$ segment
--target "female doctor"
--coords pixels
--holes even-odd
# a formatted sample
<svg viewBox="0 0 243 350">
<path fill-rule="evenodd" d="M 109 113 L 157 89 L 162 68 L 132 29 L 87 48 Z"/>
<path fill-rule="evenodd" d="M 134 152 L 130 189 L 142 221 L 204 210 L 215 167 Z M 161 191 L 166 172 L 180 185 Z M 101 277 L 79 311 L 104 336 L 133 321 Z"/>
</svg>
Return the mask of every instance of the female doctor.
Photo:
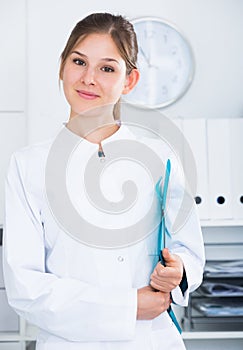
<svg viewBox="0 0 243 350">
<path fill-rule="evenodd" d="M 167 311 L 172 301 L 183 306 L 187 305 L 189 294 L 201 284 L 204 262 L 204 249 L 197 213 L 194 206 L 185 223 L 176 234 L 171 236 L 169 249 L 162 251 L 166 267 L 158 263 L 158 225 L 152 233 L 143 235 L 141 239 L 123 246 L 103 247 L 87 244 L 70 235 L 55 217 L 46 194 L 45 181 L 46 165 L 54 140 L 22 148 L 12 155 L 6 182 L 6 209 L 4 239 L 4 276 L 9 303 L 19 315 L 39 328 L 37 349 L 48 350 L 80 349 L 111 350 L 185 349 L 182 339 Z M 126 140 L 138 141 L 138 136 L 114 117 L 121 95 L 129 93 L 139 80 L 139 72 L 136 67 L 137 51 L 136 37 L 131 23 L 123 17 L 105 13 L 96 13 L 86 17 L 75 26 L 61 55 L 60 76 L 66 98 L 70 106 L 69 120 L 63 128 L 66 133 L 75 134 L 82 140 L 70 156 L 67 178 L 67 187 L 77 212 L 87 221 L 95 222 L 96 227 L 119 229 L 131 225 L 147 212 L 154 189 L 141 173 L 139 168 L 125 160 L 117 168 L 114 163 L 104 175 L 103 188 L 105 195 L 115 201 L 119 201 L 120 186 L 126 172 L 135 176 L 139 192 L 135 208 L 118 215 L 92 208 L 79 175 L 83 173 L 91 157 L 106 159 L 109 154 L 109 144 Z M 159 153 L 164 163 L 170 156 L 172 168 L 169 189 L 167 223 L 169 228 L 180 207 L 177 203 L 182 195 L 178 163 L 165 142 Z M 157 206 L 150 216 L 151 221 L 158 215 Z M 157 146 L 145 141 L 157 153 Z M 100 181 L 93 172 L 94 180 Z M 62 152 L 67 147 L 62 143 Z M 58 201 L 64 204 L 61 195 Z M 186 290 L 181 287 L 184 281 Z"/>
</svg>

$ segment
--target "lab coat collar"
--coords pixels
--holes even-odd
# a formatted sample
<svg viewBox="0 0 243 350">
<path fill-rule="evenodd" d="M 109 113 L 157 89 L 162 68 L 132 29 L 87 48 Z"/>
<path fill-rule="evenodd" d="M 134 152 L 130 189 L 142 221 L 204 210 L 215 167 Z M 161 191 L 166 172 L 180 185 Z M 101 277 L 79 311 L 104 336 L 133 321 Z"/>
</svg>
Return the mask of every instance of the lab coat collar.
<svg viewBox="0 0 243 350">
<path fill-rule="evenodd" d="M 108 137 L 104 139 L 101 143 L 103 145 L 107 143 L 112 142 L 116 140 L 125 139 L 135 139 L 136 137 L 129 127 L 129 126 L 119 120 L 117 123 L 119 126 L 119 128 L 115 133 Z M 72 135 L 76 135 L 80 140 L 81 141 L 92 147 L 97 147 L 97 143 L 93 143 L 86 139 L 76 134 L 71 130 L 67 128 L 67 123 L 63 123 L 63 124 L 67 131 L 71 133 Z"/>
</svg>

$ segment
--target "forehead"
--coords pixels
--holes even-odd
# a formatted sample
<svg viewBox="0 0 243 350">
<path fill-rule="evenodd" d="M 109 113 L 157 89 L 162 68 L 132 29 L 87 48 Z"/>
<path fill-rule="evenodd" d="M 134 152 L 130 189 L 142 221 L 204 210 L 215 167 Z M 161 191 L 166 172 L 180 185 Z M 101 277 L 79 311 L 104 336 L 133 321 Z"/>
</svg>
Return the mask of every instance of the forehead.
<svg viewBox="0 0 243 350">
<path fill-rule="evenodd" d="M 98 54 L 104 52 L 108 53 L 111 52 L 115 55 L 121 57 L 119 50 L 116 44 L 110 34 L 104 33 L 93 33 L 87 35 L 79 40 L 78 41 L 76 45 L 74 46 L 73 50 L 81 50 L 85 55 L 85 51 L 90 52 L 95 52 Z"/>
</svg>

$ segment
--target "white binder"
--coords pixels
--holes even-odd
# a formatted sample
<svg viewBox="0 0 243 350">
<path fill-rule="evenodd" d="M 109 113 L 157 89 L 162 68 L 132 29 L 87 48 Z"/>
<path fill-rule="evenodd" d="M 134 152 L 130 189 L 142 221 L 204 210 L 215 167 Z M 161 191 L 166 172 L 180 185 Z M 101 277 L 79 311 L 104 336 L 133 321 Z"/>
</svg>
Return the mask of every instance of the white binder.
<svg viewBox="0 0 243 350">
<path fill-rule="evenodd" d="M 197 205 L 200 219 L 205 220 L 209 219 L 209 206 L 208 183 L 208 175 L 207 152 L 206 127 L 206 119 L 183 119 L 183 128 L 184 134 L 190 146 L 193 153 L 196 165 L 197 171 L 197 192 L 196 190 L 195 198 Z M 190 158 L 186 152 L 184 156 L 185 162 L 185 166 L 190 168 Z"/>
<path fill-rule="evenodd" d="M 243 119 L 239 118 L 232 118 L 230 121 L 230 133 L 231 167 L 231 172 L 232 194 L 232 213 L 234 219 L 243 219 L 243 153 Z"/>
<path fill-rule="evenodd" d="M 211 219 L 232 219 L 232 202 L 231 175 L 230 142 L 230 119 L 207 119 L 208 153 L 208 161 L 209 181 L 210 215 Z"/>
</svg>

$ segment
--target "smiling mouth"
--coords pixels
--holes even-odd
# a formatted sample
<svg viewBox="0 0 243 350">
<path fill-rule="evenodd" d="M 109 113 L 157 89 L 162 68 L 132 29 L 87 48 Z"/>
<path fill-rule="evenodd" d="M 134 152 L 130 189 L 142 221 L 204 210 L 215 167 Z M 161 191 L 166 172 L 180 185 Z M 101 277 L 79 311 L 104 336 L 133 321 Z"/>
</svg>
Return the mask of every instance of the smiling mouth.
<svg viewBox="0 0 243 350">
<path fill-rule="evenodd" d="M 100 97 L 97 94 L 90 92 L 82 90 L 77 90 L 78 95 L 83 98 L 89 100 L 93 100 L 97 98 L 98 97 Z"/>
</svg>

